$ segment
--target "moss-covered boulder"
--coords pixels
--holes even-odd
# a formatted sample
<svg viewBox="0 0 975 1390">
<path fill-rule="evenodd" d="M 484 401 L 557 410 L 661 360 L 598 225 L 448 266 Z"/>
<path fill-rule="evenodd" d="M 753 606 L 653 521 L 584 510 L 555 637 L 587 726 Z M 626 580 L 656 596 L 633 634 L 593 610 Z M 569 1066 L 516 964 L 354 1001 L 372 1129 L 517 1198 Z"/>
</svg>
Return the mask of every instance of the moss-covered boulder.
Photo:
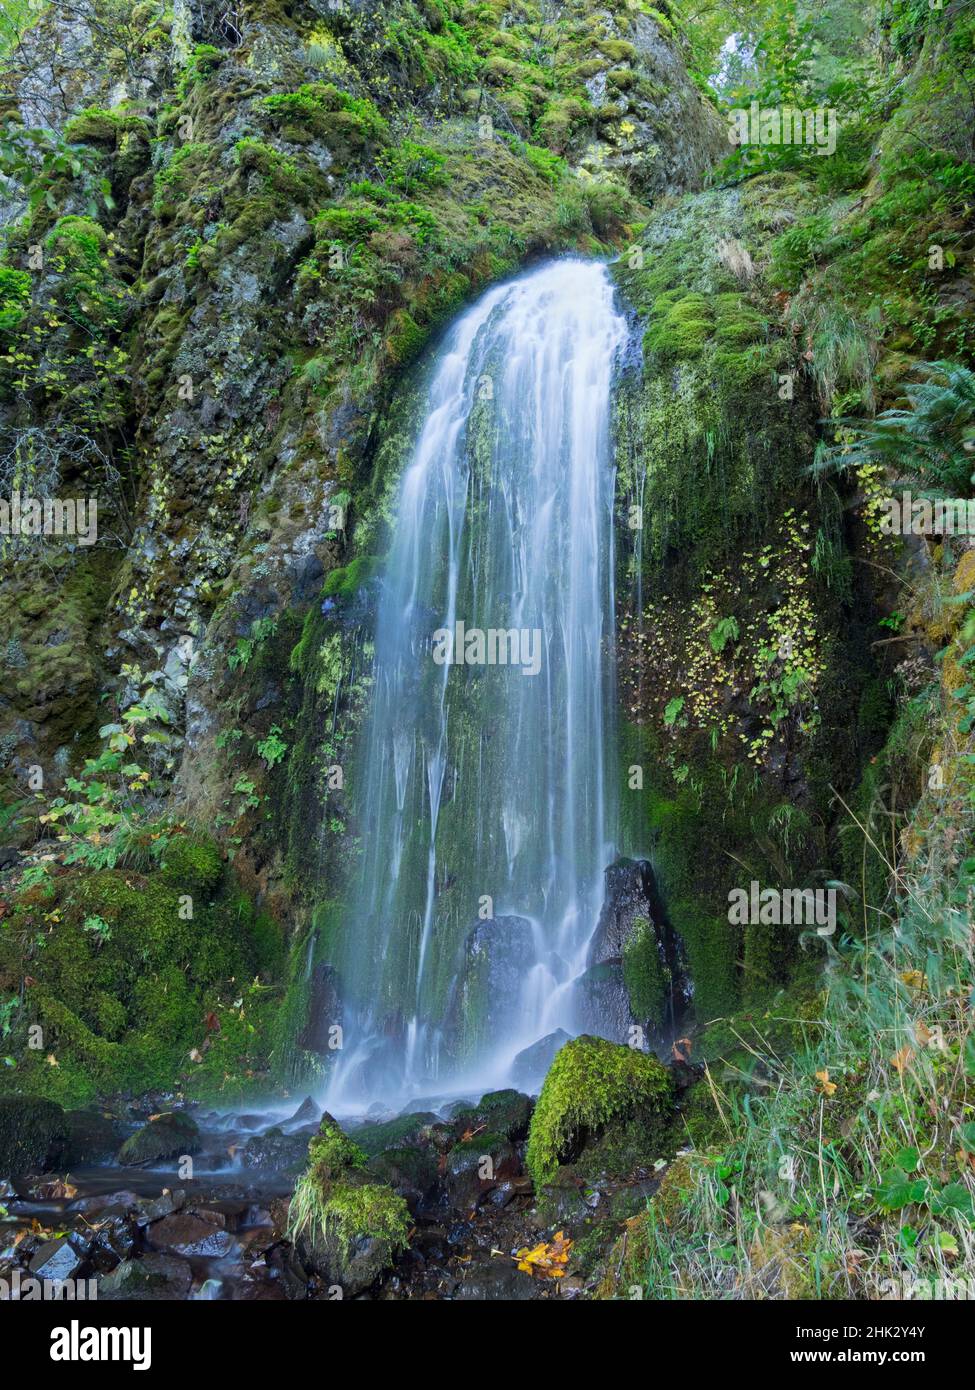
<svg viewBox="0 0 975 1390">
<path fill-rule="evenodd" d="M 48 1100 L 32 1096 L 0 1097 L 0 1176 L 6 1177 L 32 1172 L 47 1172 L 59 1166 L 67 1151 L 69 1132 L 64 1113 L 60 1106 Z"/>
<path fill-rule="evenodd" d="M 72 1166 L 97 1165 L 109 1161 L 117 1152 L 123 1139 L 124 1129 L 112 1115 L 96 1108 L 68 1112 L 65 1116 L 68 1139 L 65 1163 Z"/>
<path fill-rule="evenodd" d="M 590 1162 L 623 1172 L 633 1162 L 653 1163 L 666 1143 L 671 1114 L 672 1081 L 663 1065 L 653 1056 L 585 1034 L 562 1047 L 547 1076 L 532 1117 L 525 1162 L 538 1190 L 555 1175 L 560 1164 L 584 1157 Z"/>
<path fill-rule="evenodd" d="M 376 1182 L 367 1169 L 367 1154 L 326 1114 L 309 1146 L 309 1165 L 296 1187 L 289 1210 L 289 1229 L 307 1268 L 329 1284 L 340 1287 L 347 1298 L 363 1291 L 389 1266 L 396 1252 L 406 1247 L 410 1221 L 407 1202 L 384 1182 Z"/>
<path fill-rule="evenodd" d="M 432 1144 L 424 1147 L 403 1147 L 386 1150 L 372 1158 L 368 1165 L 368 1172 L 380 1182 L 392 1188 L 394 1192 L 405 1200 L 413 1213 L 428 1200 L 436 1199 L 440 1177 L 439 1152 Z"/>
<path fill-rule="evenodd" d="M 146 1125 L 128 1138 L 121 1147 L 118 1154 L 118 1162 L 123 1165 L 148 1165 L 178 1158 L 199 1152 L 201 1145 L 198 1127 L 193 1119 L 183 1112 L 177 1111 L 153 1116 Z"/>
<path fill-rule="evenodd" d="M 533 1105 L 531 1098 L 513 1089 L 506 1089 L 485 1094 L 477 1104 L 460 1108 L 451 1113 L 451 1121 L 460 1139 L 467 1133 L 474 1133 L 487 1130 L 508 1140 L 519 1141 L 527 1136 Z"/>
<path fill-rule="evenodd" d="M 431 1126 L 436 1125 L 438 1117 L 434 1112 L 423 1111 L 399 1116 L 389 1121 L 364 1125 L 354 1131 L 355 1144 L 369 1158 L 391 1148 L 411 1147 L 424 1143 Z"/>
</svg>

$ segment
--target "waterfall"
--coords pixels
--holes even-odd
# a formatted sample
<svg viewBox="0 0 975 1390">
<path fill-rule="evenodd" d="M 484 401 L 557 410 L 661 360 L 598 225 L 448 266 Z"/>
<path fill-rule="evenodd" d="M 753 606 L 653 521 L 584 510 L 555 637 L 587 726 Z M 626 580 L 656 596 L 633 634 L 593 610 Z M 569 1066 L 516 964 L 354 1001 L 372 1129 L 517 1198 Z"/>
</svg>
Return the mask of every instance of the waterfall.
<svg viewBox="0 0 975 1390">
<path fill-rule="evenodd" d="M 613 467 L 610 434 L 611 377 L 627 331 L 602 264 L 566 258 L 488 290 L 448 331 L 431 366 L 420 434 L 401 481 L 376 624 L 372 698 L 352 776 L 359 858 L 346 900 L 339 963 L 346 1010 L 345 1039 L 325 1099 L 336 1107 L 457 1087 L 501 1083 L 520 1049 L 560 1027 L 572 1032 L 573 992 L 603 900 L 603 872 L 613 855 L 616 833 L 616 782 L 612 645 L 614 637 Z"/>
</svg>

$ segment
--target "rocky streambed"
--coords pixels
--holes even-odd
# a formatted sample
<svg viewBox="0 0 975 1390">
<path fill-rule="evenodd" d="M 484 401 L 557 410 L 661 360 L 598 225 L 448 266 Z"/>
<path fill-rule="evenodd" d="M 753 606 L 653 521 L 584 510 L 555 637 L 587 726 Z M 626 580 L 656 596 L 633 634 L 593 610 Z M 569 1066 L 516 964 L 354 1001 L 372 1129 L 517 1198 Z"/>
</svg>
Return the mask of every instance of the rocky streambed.
<svg viewBox="0 0 975 1390">
<path fill-rule="evenodd" d="M 331 1300 L 339 1298 L 485 1301 L 586 1297 L 602 1279 L 607 1254 L 628 1219 L 644 1209 L 665 1164 L 650 1152 L 622 1178 L 608 1178 L 597 1161 L 564 1164 L 537 1195 L 525 1166 L 525 1151 L 534 1100 L 510 1089 L 471 1100 L 418 1102 L 399 1115 L 379 1111 L 342 1127 L 366 1158 L 360 1180 L 388 1188 L 407 1203 L 410 1227 L 407 1246 L 391 1257 L 368 1233 L 351 1241 L 341 1263 L 340 1282 L 315 1243 L 289 1232 L 289 1207 L 296 1180 L 308 1164 L 309 1142 L 336 1124 L 312 1099 L 279 1103 L 273 1111 L 231 1114 L 175 1104 L 153 1095 L 119 1113 L 89 1111 L 66 1114 L 50 1102 L 11 1098 L 0 1101 L 0 1154 L 10 1172 L 0 1171 L 0 1292 L 23 1299 L 44 1297 L 44 1282 L 95 1280 L 97 1299 Z M 555 1278 L 542 1267 L 527 1271 L 518 1253 L 547 1246 L 561 1237 Z"/>
</svg>

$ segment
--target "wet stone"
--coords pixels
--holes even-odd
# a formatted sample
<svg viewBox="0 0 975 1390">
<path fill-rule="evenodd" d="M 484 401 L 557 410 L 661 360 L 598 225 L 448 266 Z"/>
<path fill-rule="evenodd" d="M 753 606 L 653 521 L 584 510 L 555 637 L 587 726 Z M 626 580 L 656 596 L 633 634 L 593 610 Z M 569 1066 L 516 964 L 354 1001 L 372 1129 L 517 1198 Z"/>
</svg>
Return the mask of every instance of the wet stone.
<svg viewBox="0 0 975 1390">
<path fill-rule="evenodd" d="M 236 1249 L 236 1242 L 230 1233 L 225 1230 L 223 1220 L 219 1213 L 191 1213 L 185 1212 L 172 1215 L 152 1224 L 147 1230 L 147 1238 L 153 1249 L 188 1258 L 224 1258 Z"/>
</svg>

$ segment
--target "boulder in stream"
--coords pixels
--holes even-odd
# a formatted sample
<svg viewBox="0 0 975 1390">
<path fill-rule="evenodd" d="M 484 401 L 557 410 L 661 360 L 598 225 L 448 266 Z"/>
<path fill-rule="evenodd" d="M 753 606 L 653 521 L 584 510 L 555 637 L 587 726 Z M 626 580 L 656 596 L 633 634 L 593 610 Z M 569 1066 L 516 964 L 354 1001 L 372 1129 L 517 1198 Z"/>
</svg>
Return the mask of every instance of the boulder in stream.
<svg viewBox="0 0 975 1390">
<path fill-rule="evenodd" d="M 570 1035 L 564 1030 L 560 1028 L 546 1035 L 518 1053 L 515 1057 L 510 1070 L 511 1081 L 515 1086 L 527 1090 L 535 1090 L 539 1089 L 556 1055 L 563 1045 L 570 1040 Z"/>
<path fill-rule="evenodd" d="M 0 1177 L 19 1176 L 28 1173 L 43 1173 L 55 1170 L 63 1164 L 69 1146 L 69 1131 L 64 1112 L 55 1102 L 31 1096 L 0 1096 Z"/>
<path fill-rule="evenodd" d="M 117 1161 L 122 1166 L 146 1166 L 200 1152 L 202 1145 L 198 1126 L 189 1115 L 181 1111 L 175 1111 L 153 1116 L 144 1127 L 130 1136 L 120 1148 Z"/>
</svg>

